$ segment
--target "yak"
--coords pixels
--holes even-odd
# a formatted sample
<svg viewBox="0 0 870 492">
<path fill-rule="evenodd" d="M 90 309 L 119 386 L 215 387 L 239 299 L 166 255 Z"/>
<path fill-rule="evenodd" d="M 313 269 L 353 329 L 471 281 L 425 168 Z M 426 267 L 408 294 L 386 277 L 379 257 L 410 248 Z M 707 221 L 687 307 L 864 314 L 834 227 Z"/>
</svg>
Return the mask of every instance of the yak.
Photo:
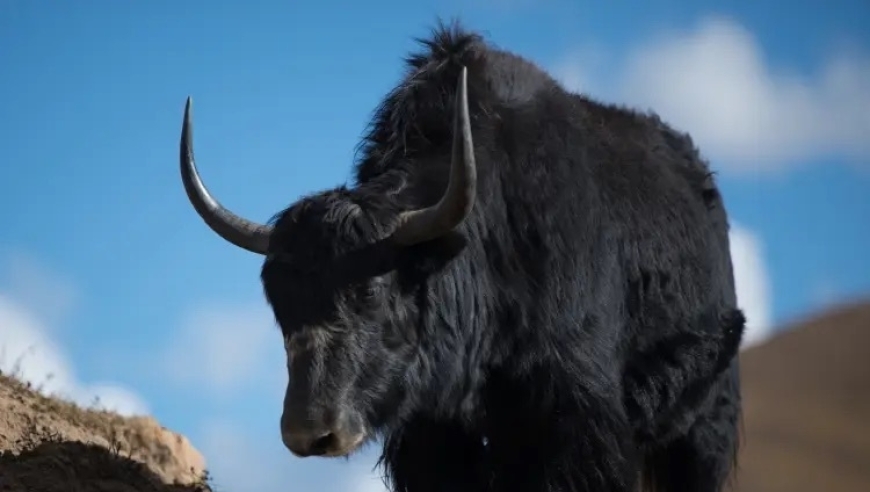
<svg viewBox="0 0 870 492">
<path fill-rule="evenodd" d="M 659 491 L 718 492 L 728 483 L 736 463 L 741 404 L 737 358 L 746 319 L 737 304 L 725 206 L 709 166 L 687 133 L 677 131 L 655 114 L 604 103 L 568 90 L 531 61 L 499 48 L 456 22 L 439 22 L 406 60 L 407 71 L 377 108 L 357 150 L 354 182 L 302 197 L 263 225 L 241 217 L 222 206 L 203 185 L 194 162 L 190 97 L 185 107 L 180 148 L 181 178 L 191 204 L 207 225 L 225 241 L 264 257 L 260 275 L 265 296 L 284 340 L 288 379 L 280 421 L 281 441 L 295 456 L 347 457 L 366 443 L 384 439 L 380 463 L 393 490 L 400 492 L 471 491 L 513 492 L 633 492 L 640 487 Z"/>
</svg>

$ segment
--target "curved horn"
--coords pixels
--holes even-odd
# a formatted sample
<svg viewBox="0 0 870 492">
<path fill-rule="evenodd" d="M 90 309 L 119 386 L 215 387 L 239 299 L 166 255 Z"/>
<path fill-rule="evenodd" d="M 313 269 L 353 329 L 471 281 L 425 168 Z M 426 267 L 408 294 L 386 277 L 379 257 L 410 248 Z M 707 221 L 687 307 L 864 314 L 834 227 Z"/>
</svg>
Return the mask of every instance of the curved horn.
<svg viewBox="0 0 870 492">
<path fill-rule="evenodd" d="M 467 67 L 462 67 L 457 86 L 453 135 L 453 147 L 450 174 L 447 189 L 437 204 L 426 208 L 404 212 L 400 215 L 400 223 L 393 235 L 395 241 L 399 244 L 410 245 L 433 239 L 450 231 L 460 224 L 470 213 L 474 204 L 476 192 L 476 167 L 467 96 Z"/>
<path fill-rule="evenodd" d="M 238 216 L 225 208 L 216 200 L 212 196 L 202 182 L 195 165 L 192 138 L 191 110 L 192 100 L 188 96 L 185 108 L 180 147 L 180 168 L 183 184 L 189 200 L 197 212 L 209 227 L 222 238 L 235 245 L 249 251 L 263 255 L 267 254 L 269 239 L 272 230 L 270 226 L 258 224 Z"/>
</svg>

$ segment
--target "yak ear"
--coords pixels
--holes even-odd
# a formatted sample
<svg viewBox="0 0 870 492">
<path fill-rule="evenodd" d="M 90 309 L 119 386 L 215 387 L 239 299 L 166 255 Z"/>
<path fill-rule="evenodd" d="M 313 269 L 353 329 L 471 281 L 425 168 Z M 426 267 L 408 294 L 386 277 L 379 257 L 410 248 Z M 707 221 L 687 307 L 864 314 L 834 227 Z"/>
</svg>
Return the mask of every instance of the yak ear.
<svg viewBox="0 0 870 492">
<path fill-rule="evenodd" d="M 417 273 L 426 276 L 436 273 L 442 269 L 461 253 L 468 243 L 467 237 L 456 231 L 450 231 L 437 238 L 417 244 L 402 248 L 402 264 Z"/>
</svg>

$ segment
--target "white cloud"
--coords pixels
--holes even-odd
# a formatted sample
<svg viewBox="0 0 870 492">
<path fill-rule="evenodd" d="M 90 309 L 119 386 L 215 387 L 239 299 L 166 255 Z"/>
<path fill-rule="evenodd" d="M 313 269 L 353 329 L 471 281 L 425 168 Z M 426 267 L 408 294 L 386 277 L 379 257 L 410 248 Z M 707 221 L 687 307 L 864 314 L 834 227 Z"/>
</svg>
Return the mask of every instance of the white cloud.
<svg viewBox="0 0 870 492">
<path fill-rule="evenodd" d="M 278 331 L 274 326 L 272 313 L 264 304 L 254 303 L 242 305 L 204 306 L 193 310 L 183 321 L 177 339 L 170 342 L 163 355 L 165 375 L 177 384 L 198 386 L 219 395 L 228 395 L 249 385 L 253 381 L 262 381 L 261 374 L 275 374 L 275 378 L 284 377 L 284 361 L 274 357 L 276 353 L 283 354 L 283 348 L 278 352 L 270 350 L 270 344 L 283 347 Z"/>
<path fill-rule="evenodd" d="M 735 278 L 738 304 L 744 312 L 747 319 L 743 343 L 744 347 L 754 345 L 768 338 L 771 334 L 771 312 L 772 295 L 769 276 L 765 263 L 762 241 L 751 231 L 741 226 L 732 223 L 731 229 L 729 234 L 732 260 Z"/>
<path fill-rule="evenodd" d="M 716 161 L 715 167 L 729 172 L 752 173 L 779 170 L 824 157 L 841 158 L 866 164 L 870 157 L 870 57 L 844 53 L 834 54 L 809 75 L 770 66 L 754 36 L 742 26 L 727 17 L 708 16 L 690 30 L 666 32 L 637 44 L 614 70 L 616 75 L 612 80 L 586 65 L 588 51 L 564 57 L 553 72 L 570 88 L 589 91 L 593 96 L 622 102 L 644 109 L 653 109 L 678 129 L 690 132 L 704 154 Z M 598 52 L 597 60 L 615 58 Z"/>
<path fill-rule="evenodd" d="M 124 415 L 148 415 L 148 406 L 135 392 L 113 383 L 89 384 L 78 380 L 73 367 L 63 349 L 53 338 L 47 321 L 57 321 L 59 315 L 72 308 L 77 294 L 71 283 L 57 278 L 29 257 L 19 255 L 12 257 L 10 264 L 15 264 L 0 294 L 0 368 L 6 373 L 17 372 L 22 379 L 41 389 L 44 394 L 53 394 L 66 397 L 86 407 L 98 400 L 99 407 L 116 411 Z M 34 306 L 47 306 L 48 312 L 43 312 Z M 42 300 L 53 300 L 46 305 Z M 19 290 L 14 287 L 24 286 Z"/>
</svg>

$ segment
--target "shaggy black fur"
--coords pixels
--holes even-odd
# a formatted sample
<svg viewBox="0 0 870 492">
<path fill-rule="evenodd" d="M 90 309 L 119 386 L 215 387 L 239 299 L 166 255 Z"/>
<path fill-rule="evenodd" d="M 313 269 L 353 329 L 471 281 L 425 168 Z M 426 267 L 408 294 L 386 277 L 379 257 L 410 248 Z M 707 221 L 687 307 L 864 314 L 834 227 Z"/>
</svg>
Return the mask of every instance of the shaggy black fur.
<svg viewBox="0 0 870 492">
<path fill-rule="evenodd" d="M 407 59 L 408 73 L 377 109 L 356 165 L 357 183 L 305 197 L 272 219 L 276 228 L 262 273 L 265 293 L 286 338 L 302 333 L 320 338 L 316 353 L 292 362 L 286 405 L 305 405 L 310 412 L 342 410 L 359 416 L 366 428 L 385 437 L 383 461 L 395 491 L 635 492 L 639 482 L 660 491 L 718 492 L 731 472 L 737 447 L 740 398 L 736 358 L 745 320 L 736 305 L 726 213 L 712 175 L 688 135 L 677 133 L 655 116 L 600 103 L 569 92 L 531 62 L 492 47 L 455 25 L 439 25 L 421 52 Z M 468 67 L 468 90 L 478 168 L 478 192 L 472 215 L 451 235 L 411 247 L 398 247 L 388 240 L 401 210 L 433 204 L 444 191 L 449 169 L 455 87 L 462 66 Z"/>
</svg>

